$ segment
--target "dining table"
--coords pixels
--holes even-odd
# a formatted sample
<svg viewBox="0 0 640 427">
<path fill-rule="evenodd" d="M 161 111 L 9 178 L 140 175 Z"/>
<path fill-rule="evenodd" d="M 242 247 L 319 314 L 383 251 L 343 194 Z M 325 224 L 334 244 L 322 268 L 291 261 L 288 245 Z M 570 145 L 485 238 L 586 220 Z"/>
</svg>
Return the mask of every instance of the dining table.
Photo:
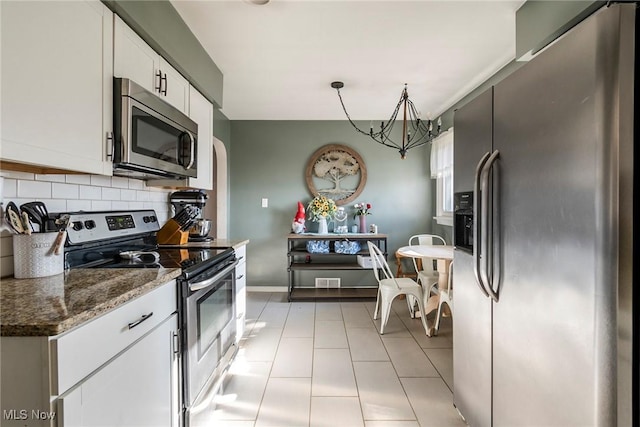
<svg viewBox="0 0 640 427">
<path fill-rule="evenodd" d="M 447 288 L 449 276 L 449 266 L 453 259 L 454 250 L 454 246 L 450 245 L 410 245 L 401 247 L 397 250 L 397 254 L 406 257 L 421 259 L 422 258 L 430 258 L 435 259 L 437 263 L 438 279 L 437 289 L 439 290 Z M 438 308 L 439 302 L 439 293 L 432 296 L 429 289 L 423 289 L 424 293 L 424 313 L 419 314 L 425 316 Z M 428 336 L 432 336 L 435 326 L 428 323 L 429 329 Z"/>
</svg>

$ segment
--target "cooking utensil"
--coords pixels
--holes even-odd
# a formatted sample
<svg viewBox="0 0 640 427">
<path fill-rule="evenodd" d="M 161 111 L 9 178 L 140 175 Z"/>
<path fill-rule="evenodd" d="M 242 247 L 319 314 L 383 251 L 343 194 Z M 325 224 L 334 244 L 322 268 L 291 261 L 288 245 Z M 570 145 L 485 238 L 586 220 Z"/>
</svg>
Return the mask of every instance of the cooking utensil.
<svg viewBox="0 0 640 427">
<path fill-rule="evenodd" d="M 21 205 L 19 209 L 26 211 L 32 221 L 40 225 L 40 232 L 47 232 L 47 224 L 50 219 L 48 211 L 45 204 L 40 201 L 35 201 L 33 202 L 29 202 Z"/>
<path fill-rule="evenodd" d="M 64 214 L 54 221 L 57 227 L 58 226 L 59 231 L 57 236 L 54 242 L 54 246 L 53 250 L 55 255 L 59 255 L 64 245 L 64 242 L 66 238 L 67 233 L 67 229 L 70 225 L 70 217 L 68 214 Z"/>
<path fill-rule="evenodd" d="M 26 234 L 31 235 L 33 229 L 27 213 L 23 211 L 21 214 L 22 223 Z"/>
<path fill-rule="evenodd" d="M 32 205 L 24 204 L 20 206 L 20 211 L 26 213 L 33 227 L 34 225 L 33 231 L 38 232 L 45 232 L 45 223 L 43 218 L 39 210 L 36 210 Z"/>
<path fill-rule="evenodd" d="M 6 217 L 9 224 L 14 231 L 19 234 L 24 234 L 25 230 L 20 213 L 18 208 L 14 202 L 8 202 L 6 209 Z"/>
<path fill-rule="evenodd" d="M 189 236 L 196 238 L 202 238 L 207 237 L 212 227 L 212 221 L 208 219 L 196 219 L 193 223 L 189 230 Z"/>
</svg>

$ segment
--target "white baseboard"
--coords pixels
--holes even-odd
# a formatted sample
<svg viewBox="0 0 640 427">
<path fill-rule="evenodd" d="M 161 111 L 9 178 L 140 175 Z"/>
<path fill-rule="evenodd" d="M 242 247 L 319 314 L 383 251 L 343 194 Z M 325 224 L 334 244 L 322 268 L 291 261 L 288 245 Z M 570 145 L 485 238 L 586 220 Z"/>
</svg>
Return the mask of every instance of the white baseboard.
<svg viewBox="0 0 640 427">
<path fill-rule="evenodd" d="M 288 287 L 286 286 L 247 286 L 247 292 L 288 292 Z"/>
</svg>

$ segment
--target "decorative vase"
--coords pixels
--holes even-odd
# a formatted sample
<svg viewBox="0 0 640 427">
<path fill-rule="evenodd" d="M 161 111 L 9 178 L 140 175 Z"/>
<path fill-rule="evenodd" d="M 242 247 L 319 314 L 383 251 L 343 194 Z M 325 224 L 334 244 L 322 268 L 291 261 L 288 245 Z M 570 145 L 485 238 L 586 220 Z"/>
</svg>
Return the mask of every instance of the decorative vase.
<svg viewBox="0 0 640 427">
<path fill-rule="evenodd" d="M 359 218 L 359 233 L 366 233 L 367 231 L 366 219 L 366 215 L 360 215 Z"/>
<path fill-rule="evenodd" d="M 326 218 L 322 217 L 318 220 L 318 234 L 328 234 L 328 226 Z"/>
</svg>

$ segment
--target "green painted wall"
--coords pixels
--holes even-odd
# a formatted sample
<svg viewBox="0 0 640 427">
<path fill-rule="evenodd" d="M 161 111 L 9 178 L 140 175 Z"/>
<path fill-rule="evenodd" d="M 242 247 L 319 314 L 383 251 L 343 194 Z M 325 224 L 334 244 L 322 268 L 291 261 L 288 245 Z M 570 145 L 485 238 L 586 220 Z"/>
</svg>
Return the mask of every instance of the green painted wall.
<svg viewBox="0 0 640 427">
<path fill-rule="evenodd" d="M 373 215 L 368 216 L 368 222 L 377 224 L 381 233 L 389 234 L 389 253 L 393 254 L 398 247 L 405 245 L 412 234 L 432 232 L 434 181 L 430 179 L 428 145 L 410 151 L 407 159 L 401 160 L 397 151 L 376 144 L 367 137 L 360 135 L 345 121 L 231 121 L 232 142 L 230 156 L 231 177 L 230 186 L 231 203 L 230 238 L 249 238 L 247 272 L 250 286 L 284 286 L 287 282 L 287 236 L 296 211 L 297 201 L 301 201 L 306 205 L 311 199 L 304 176 L 307 161 L 316 150 L 326 144 L 342 144 L 352 147 L 362 156 L 367 168 L 368 177 L 366 186 L 358 201 L 371 202 Z M 343 277 L 343 285 L 371 285 L 375 283 L 371 271 L 339 273 L 317 272 L 304 277 L 310 285 L 313 277 Z M 261 208 L 261 198 L 269 198 L 269 208 Z M 352 216 L 354 210 L 349 206 L 349 226 L 355 223 Z M 317 224 L 307 221 L 307 228 L 313 232 Z M 368 122 L 361 125 L 366 128 Z"/>
</svg>

